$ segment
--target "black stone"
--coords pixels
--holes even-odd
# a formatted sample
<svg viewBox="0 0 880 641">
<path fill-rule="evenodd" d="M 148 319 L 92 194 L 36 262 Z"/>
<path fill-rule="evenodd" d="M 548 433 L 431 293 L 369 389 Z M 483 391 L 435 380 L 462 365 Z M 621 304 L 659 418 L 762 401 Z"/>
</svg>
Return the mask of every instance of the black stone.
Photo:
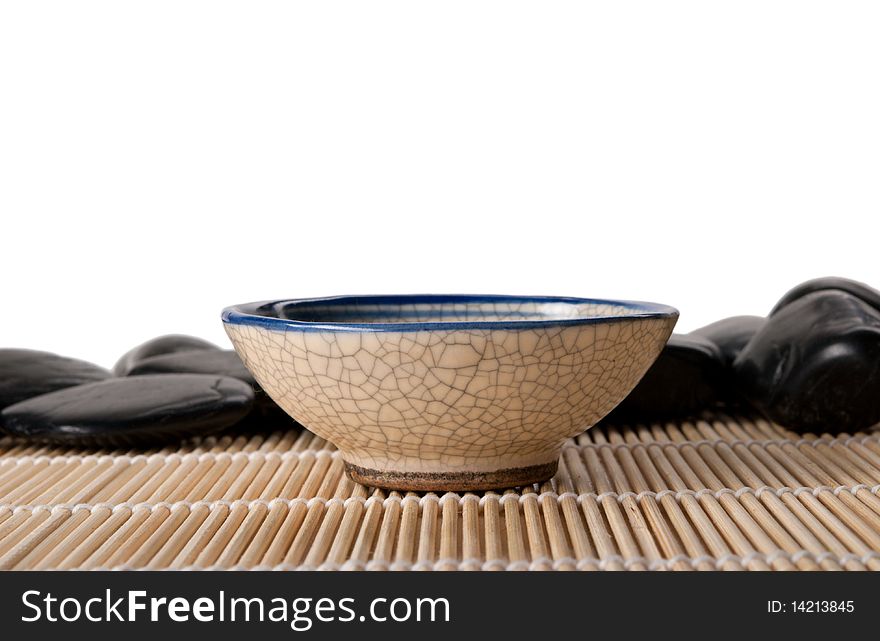
<svg viewBox="0 0 880 641">
<path fill-rule="evenodd" d="M 91 363 L 46 352 L 26 349 L 0 349 L 0 409 L 27 399 L 68 387 L 99 381 L 109 378 L 111 374 L 108 370 Z"/>
<path fill-rule="evenodd" d="M 766 322 L 766 318 L 757 316 L 734 316 L 710 324 L 691 332 L 692 336 L 698 336 L 708 339 L 717 345 L 721 352 L 725 365 L 730 366 L 745 346 L 754 335 Z"/>
<path fill-rule="evenodd" d="M 880 292 L 866 284 L 853 280 L 837 277 L 825 277 L 804 282 L 787 292 L 777 303 L 771 312 L 771 317 L 789 304 L 813 292 L 835 290 L 846 292 L 860 299 L 880 312 Z"/>
<path fill-rule="evenodd" d="M 154 338 L 132 349 L 124 354 L 113 367 L 113 373 L 118 376 L 124 376 L 132 373 L 132 369 L 145 359 L 160 355 L 187 351 L 220 350 L 220 348 L 214 344 L 197 337 L 185 335 L 172 334 Z"/>
<path fill-rule="evenodd" d="M 132 375 L 180 373 L 208 374 L 232 377 L 246 382 L 252 386 L 255 394 L 254 412 L 248 418 L 247 429 L 255 428 L 284 429 L 298 424 L 271 399 L 259 385 L 251 373 L 234 350 L 217 350 L 187 351 L 156 356 L 141 361 L 130 370 Z"/>
<path fill-rule="evenodd" d="M 734 363 L 738 385 L 749 400 L 773 421 L 798 432 L 855 431 L 867 428 L 880 421 L 880 311 L 861 298 L 839 289 L 817 290 L 797 297 L 775 311 L 766 324 L 748 343 Z"/>
<path fill-rule="evenodd" d="M 605 420 L 609 423 L 687 418 L 696 416 L 725 400 L 725 368 L 721 351 L 712 341 L 699 336 L 674 334 L 658 358 L 635 388 Z"/>
<path fill-rule="evenodd" d="M 185 351 L 158 355 L 142 359 L 130 369 L 129 375 L 180 373 L 208 374 L 233 377 L 247 382 L 253 386 L 257 385 L 252 373 L 245 367 L 235 350 L 216 350 Z"/>
<path fill-rule="evenodd" d="M 8 407 L 0 413 L 0 424 L 9 434 L 52 443 L 88 446 L 131 446 L 156 445 L 192 436 L 209 434 L 233 425 L 252 410 L 254 396 L 251 387 L 242 381 L 227 377 L 182 374 L 117 378 L 65 389 L 33 398 Z"/>
</svg>

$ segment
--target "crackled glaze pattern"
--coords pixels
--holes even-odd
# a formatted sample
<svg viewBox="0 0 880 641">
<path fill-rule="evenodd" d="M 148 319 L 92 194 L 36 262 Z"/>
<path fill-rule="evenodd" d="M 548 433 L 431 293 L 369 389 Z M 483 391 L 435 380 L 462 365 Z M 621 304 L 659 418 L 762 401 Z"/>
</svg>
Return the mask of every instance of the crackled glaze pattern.
<svg viewBox="0 0 880 641">
<path fill-rule="evenodd" d="M 599 323 L 519 329 L 461 329 L 397 332 L 276 330 L 248 324 L 225 324 L 226 330 L 241 357 L 261 385 L 280 406 L 308 428 L 337 445 L 348 463 L 370 470 L 389 470 L 428 474 L 487 472 L 502 469 L 554 465 L 564 440 L 590 427 L 612 409 L 634 386 L 662 349 L 676 320 L 668 317 L 633 318 Z M 419 320 L 492 318 L 529 319 L 529 309 L 500 309 L 494 304 L 492 309 L 396 310 L 394 317 L 408 321 L 417 313 Z M 590 310 L 575 306 L 577 314 L 626 314 L 628 309 L 599 305 Z M 361 308 L 341 314 L 333 309 L 337 317 L 375 319 L 378 311 Z M 549 317 L 545 308 L 539 317 Z"/>
</svg>

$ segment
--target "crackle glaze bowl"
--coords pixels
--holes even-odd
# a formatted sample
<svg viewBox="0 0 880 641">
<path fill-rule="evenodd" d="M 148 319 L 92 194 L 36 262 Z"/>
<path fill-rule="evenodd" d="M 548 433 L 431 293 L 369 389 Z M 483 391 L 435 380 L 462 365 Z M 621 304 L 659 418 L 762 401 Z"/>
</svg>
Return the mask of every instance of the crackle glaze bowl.
<svg viewBox="0 0 880 641">
<path fill-rule="evenodd" d="M 460 491 L 520 486 L 546 480 L 555 474 L 563 442 L 592 426 L 624 399 L 659 355 L 679 317 L 675 308 L 651 303 L 573 298 L 472 295 L 404 295 L 396 296 L 351 296 L 249 303 L 223 310 L 224 327 L 239 355 L 268 395 L 297 421 L 338 447 L 350 477 L 359 482 L 388 489 Z"/>
</svg>

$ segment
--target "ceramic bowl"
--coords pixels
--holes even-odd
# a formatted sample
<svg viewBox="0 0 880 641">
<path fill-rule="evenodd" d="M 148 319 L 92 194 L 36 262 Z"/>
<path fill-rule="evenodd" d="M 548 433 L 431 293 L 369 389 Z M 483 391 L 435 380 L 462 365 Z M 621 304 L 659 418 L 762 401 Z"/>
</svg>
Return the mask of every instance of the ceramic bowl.
<svg viewBox="0 0 880 641">
<path fill-rule="evenodd" d="M 232 306 L 223 311 L 224 326 L 238 354 L 270 397 L 301 424 L 338 447 L 350 478 L 368 485 L 401 490 L 470 490 L 520 486 L 546 480 L 555 473 L 563 442 L 597 423 L 627 395 L 658 356 L 671 333 L 679 314 L 674 308 L 652 303 L 555 297 L 448 295 L 356 296 L 262 302 Z"/>
</svg>

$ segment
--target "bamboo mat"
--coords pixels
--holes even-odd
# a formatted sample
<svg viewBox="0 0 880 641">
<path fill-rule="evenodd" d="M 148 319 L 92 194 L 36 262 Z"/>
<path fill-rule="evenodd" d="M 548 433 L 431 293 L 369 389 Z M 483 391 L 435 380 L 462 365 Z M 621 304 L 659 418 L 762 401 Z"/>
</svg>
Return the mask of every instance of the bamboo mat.
<svg viewBox="0 0 880 641">
<path fill-rule="evenodd" d="M 159 451 L 88 451 L 29 446 L 9 439 L 0 439 L 0 569 L 160 569 L 164 568 L 448 570 L 664 570 L 855 570 L 880 570 L 880 430 L 852 435 L 800 436 L 762 420 L 711 416 L 699 421 L 646 426 L 593 428 L 565 446 L 559 472 L 551 482 L 525 489 L 474 494 L 386 493 L 356 484 L 345 477 L 341 458 L 330 444 L 306 431 L 221 436 Z"/>
</svg>

